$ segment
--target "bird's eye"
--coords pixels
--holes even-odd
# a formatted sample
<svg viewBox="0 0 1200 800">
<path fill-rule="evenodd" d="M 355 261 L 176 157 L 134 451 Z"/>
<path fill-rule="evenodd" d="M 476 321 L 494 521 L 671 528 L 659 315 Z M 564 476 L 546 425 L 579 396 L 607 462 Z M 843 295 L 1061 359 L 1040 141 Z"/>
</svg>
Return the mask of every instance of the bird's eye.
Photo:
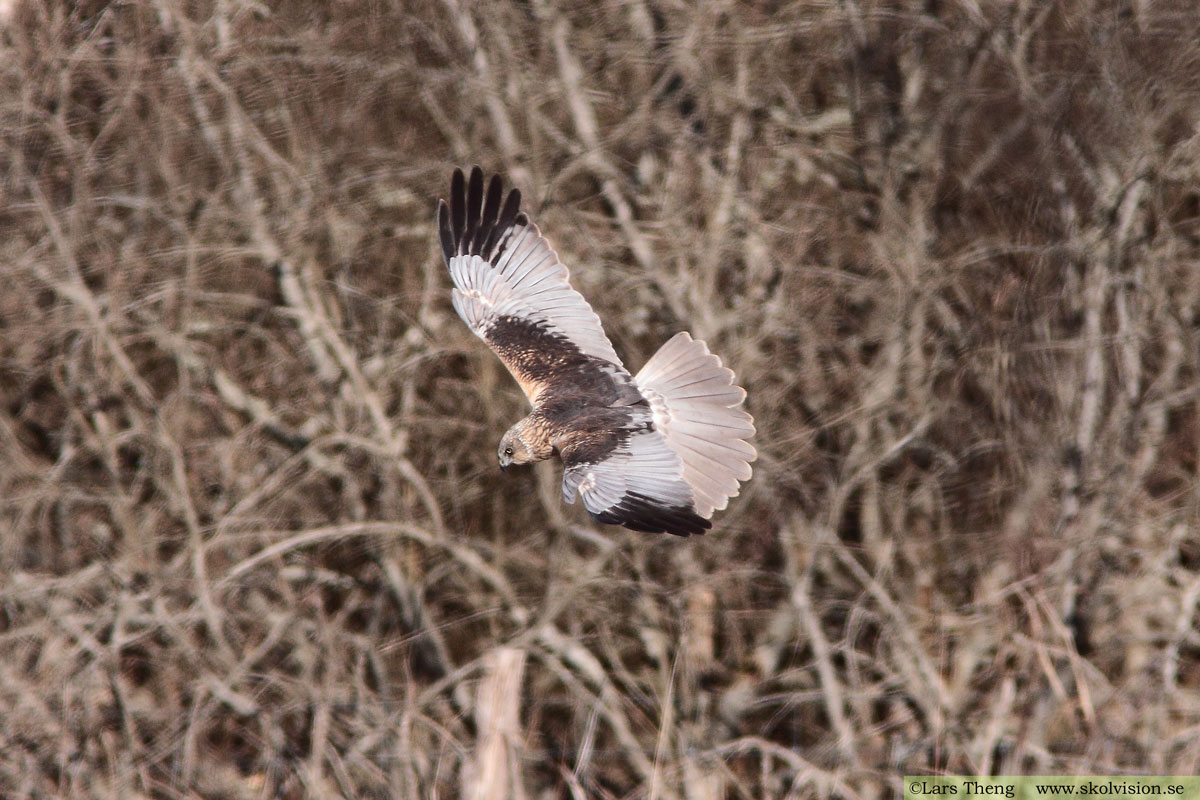
<svg viewBox="0 0 1200 800">
<path fill-rule="evenodd" d="M 505 451 L 504 451 L 506 456 L 512 456 L 513 454 L 513 449 L 510 447 L 506 447 Z"/>
</svg>

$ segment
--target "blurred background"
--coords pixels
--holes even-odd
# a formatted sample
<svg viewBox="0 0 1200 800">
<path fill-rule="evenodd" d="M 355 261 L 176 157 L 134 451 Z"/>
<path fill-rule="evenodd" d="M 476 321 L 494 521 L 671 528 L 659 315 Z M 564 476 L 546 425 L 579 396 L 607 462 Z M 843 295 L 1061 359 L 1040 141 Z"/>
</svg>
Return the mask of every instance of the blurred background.
<svg viewBox="0 0 1200 800">
<path fill-rule="evenodd" d="M 152 0 L 125 3 L 7 2 L 0 9 L 0 792 L 8 798 L 892 798 L 903 774 L 1200 773 L 1200 19 L 1191 0 L 806 0 L 802 2 L 337 2 L 327 4 Z M 676 539 L 599 526 L 559 499 L 557 463 L 500 474 L 494 446 L 526 402 L 499 362 L 453 313 L 432 219 L 454 167 L 477 163 L 514 183 L 634 371 L 676 330 L 691 330 L 736 370 L 758 424 L 756 474 L 704 538 Z"/>
</svg>

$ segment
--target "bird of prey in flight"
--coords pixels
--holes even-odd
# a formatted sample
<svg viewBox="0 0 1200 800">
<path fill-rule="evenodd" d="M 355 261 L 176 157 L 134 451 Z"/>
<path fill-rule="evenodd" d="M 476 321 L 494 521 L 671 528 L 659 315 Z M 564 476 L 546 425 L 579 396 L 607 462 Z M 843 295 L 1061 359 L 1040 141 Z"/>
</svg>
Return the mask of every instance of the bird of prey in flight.
<svg viewBox="0 0 1200 800">
<path fill-rule="evenodd" d="M 711 515 L 739 493 L 739 482 L 750 479 L 756 450 L 747 440 L 755 433 L 752 417 L 740 408 L 747 393 L 734 383 L 734 375 L 704 344 L 682 331 L 666 342 L 635 376 L 624 367 L 588 302 L 569 284 L 568 271 L 539 230 L 519 208 L 520 192 L 513 188 L 504 199 L 501 178 L 493 176 L 485 192 L 483 172 L 476 166 L 467 180 L 459 168 L 453 174 L 449 203 L 440 200 L 437 221 L 442 251 L 453 282 L 452 305 L 473 332 L 489 345 L 521 386 L 534 410 L 502 436 L 498 452 L 500 467 L 546 460 L 557 452 L 564 464 L 563 501 L 573 504 L 577 492 L 593 520 L 638 530 L 688 536 L 711 528 Z"/>
</svg>

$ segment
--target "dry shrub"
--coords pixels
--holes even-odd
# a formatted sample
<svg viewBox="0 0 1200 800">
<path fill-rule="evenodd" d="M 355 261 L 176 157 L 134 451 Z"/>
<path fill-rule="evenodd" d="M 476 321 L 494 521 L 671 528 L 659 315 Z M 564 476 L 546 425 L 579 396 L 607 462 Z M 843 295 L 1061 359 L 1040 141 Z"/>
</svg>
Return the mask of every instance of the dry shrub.
<svg viewBox="0 0 1200 800">
<path fill-rule="evenodd" d="M 902 773 L 1200 772 L 1200 492 L 1200 25 L 1190 2 L 884 2 L 515 4 L 239 4 L 160 0 L 142 3 L 24 3 L 8 10 L 0 31 L 0 263 L 0 793 L 7 797 L 496 797 L 477 777 L 506 770 L 512 797 L 877 797 L 897 793 Z M 740 374 L 759 424 L 757 474 L 707 537 L 683 541 L 598 528 L 558 499 L 556 466 L 499 476 L 493 446 L 524 405 L 512 380 L 452 314 L 431 220 L 452 166 L 478 162 L 513 178 L 635 369 L 678 328 L 705 338 Z M 475 708 L 480 685 L 498 710 Z"/>
</svg>

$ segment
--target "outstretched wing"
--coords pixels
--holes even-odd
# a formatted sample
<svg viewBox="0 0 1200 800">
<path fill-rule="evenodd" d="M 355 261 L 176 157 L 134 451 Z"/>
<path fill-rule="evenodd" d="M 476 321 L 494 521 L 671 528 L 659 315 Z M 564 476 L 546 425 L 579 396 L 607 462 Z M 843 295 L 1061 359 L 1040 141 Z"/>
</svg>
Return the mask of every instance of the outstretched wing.
<svg viewBox="0 0 1200 800">
<path fill-rule="evenodd" d="M 629 434 L 615 445 L 583 446 L 564 453 L 565 470 L 562 486 L 564 501 L 573 503 L 577 491 L 592 519 L 605 524 L 618 524 L 635 530 L 684 536 L 703 533 L 711 527 L 711 522 L 696 512 L 692 489 L 683 477 L 683 461 L 669 448 L 663 435 L 650 426 Z"/>
<path fill-rule="evenodd" d="M 629 377 L 601 326 L 600 320 L 583 297 L 569 285 L 569 272 L 537 228 L 519 208 L 520 190 L 512 189 L 502 204 L 502 179 L 493 175 L 485 194 L 482 170 L 475 166 L 467 183 L 460 168 L 454 171 L 449 203 L 439 202 L 438 226 L 443 255 L 455 286 L 452 297 L 454 308 L 471 329 L 493 349 L 521 386 L 532 405 L 552 382 L 572 374 L 591 377 L 605 373 L 627 383 Z"/>
</svg>

